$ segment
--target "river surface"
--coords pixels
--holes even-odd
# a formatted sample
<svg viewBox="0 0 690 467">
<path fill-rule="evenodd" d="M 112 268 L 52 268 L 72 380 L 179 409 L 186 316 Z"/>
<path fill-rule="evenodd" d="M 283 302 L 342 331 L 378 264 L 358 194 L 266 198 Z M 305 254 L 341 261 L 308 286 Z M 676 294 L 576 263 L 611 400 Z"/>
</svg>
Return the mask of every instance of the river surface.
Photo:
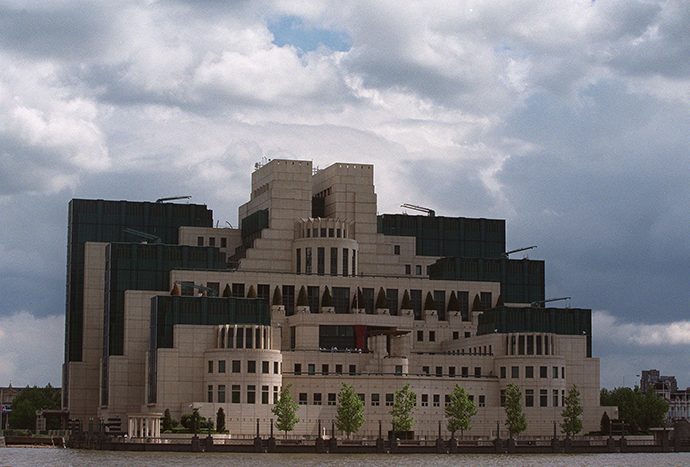
<svg viewBox="0 0 690 467">
<path fill-rule="evenodd" d="M 33 467 L 37 466 L 84 467 L 98 466 L 129 467 L 197 467 L 220 466 L 245 467 L 273 466 L 286 467 L 414 467 L 422 465 L 426 467 L 490 467 L 517 466 L 521 467 L 544 466 L 567 467 L 690 467 L 690 453 L 630 454 L 613 454 L 491 455 L 439 455 L 427 454 L 405 455 L 375 454 L 340 455 L 332 454 L 258 454 L 208 453 L 128 452 L 95 451 L 41 448 L 0 448 L 0 467 Z"/>
</svg>

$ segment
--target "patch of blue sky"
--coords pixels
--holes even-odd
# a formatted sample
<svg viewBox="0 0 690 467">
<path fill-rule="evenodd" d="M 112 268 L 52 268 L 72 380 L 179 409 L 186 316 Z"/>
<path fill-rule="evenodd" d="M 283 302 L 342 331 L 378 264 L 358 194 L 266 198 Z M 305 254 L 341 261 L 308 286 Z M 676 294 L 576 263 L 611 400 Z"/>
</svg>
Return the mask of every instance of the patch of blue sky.
<svg viewBox="0 0 690 467">
<path fill-rule="evenodd" d="M 281 47 L 287 45 L 293 46 L 298 49 L 303 53 L 309 52 L 317 49 L 321 46 L 325 46 L 334 51 L 348 51 L 351 47 L 351 38 L 343 31 L 334 30 L 321 28 L 305 23 L 302 18 L 294 16 L 282 16 L 275 21 L 268 24 L 268 28 L 274 34 L 274 39 L 273 43 Z"/>
</svg>

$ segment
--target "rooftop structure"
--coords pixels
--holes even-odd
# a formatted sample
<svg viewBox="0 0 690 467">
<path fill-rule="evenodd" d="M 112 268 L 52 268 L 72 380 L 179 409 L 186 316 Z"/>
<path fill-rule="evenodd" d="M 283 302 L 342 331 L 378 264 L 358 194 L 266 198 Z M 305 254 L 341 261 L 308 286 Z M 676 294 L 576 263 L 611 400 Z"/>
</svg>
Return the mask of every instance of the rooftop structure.
<svg viewBox="0 0 690 467">
<path fill-rule="evenodd" d="M 389 214 L 378 216 L 373 165 L 338 163 L 317 171 L 309 161 L 272 160 L 253 171 L 249 201 L 239 208 L 240 228 L 214 228 L 210 209 L 200 205 L 74 199 L 70 204 L 67 325 L 63 402 L 73 418 L 125 419 L 170 410 L 175 419 L 197 407 L 204 417 L 213 418 L 222 406 L 233 435 L 254 435 L 257 418 L 267 432 L 273 403 L 283 385 L 292 384 L 291 392 L 301 406 L 295 435 L 316 437 L 320 420 L 325 428 L 335 416 L 336 396 L 343 382 L 353 385 L 365 402 L 364 437 L 377 435 L 380 422 L 389 427 L 393 393 L 409 382 L 417 397 L 415 433 L 419 436 L 437 435 L 445 404 L 456 383 L 465 388 L 479 408 L 470 436 L 495 436 L 498 422 L 503 429 L 503 394 L 508 383 L 518 384 L 523 392 L 529 435 L 552 435 L 554 423 L 560 421 L 566 391 L 575 384 L 582 394 L 584 431 L 597 430 L 603 410 L 615 415 L 615 408 L 599 408 L 599 361 L 591 356 L 591 311 L 587 309 L 545 308 L 544 261 L 507 258 L 504 220 Z"/>
</svg>

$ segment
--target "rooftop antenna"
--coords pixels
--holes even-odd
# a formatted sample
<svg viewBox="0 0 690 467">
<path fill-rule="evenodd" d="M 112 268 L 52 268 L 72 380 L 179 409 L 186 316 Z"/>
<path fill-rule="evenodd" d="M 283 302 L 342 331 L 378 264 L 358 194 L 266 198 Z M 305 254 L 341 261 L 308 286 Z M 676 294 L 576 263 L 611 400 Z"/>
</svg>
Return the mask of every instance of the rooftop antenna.
<svg viewBox="0 0 690 467">
<path fill-rule="evenodd" d="M 564 300 L 569 300 L 572 298 L 570 297 L 563 297 L 559 298 L 555 298 L 538 301 L 532 302 L 531 305 L 533 307 L 538 307 L 544 305 L 545 303 Z"/>
<path fill-rule="evenodd" d="M 519 252 L 533 249 L 538 247 L 535 245 L 531 246 L 508 251 L 502 254 L 501 257 L 507 260 L 510 254 Z"/>
<path fill-rule="evenodd" d="M 433 217 L 435 216 L 435 211 L 429 208 L 424 207 L 406 203 L 401 205 L 401 207 L 418 211 L 426 213 L 428 216 Z"/>
<path fill-rule="evenodd" d="M 155 235 L 150 234 L 129 228 L 125 228 L 124 231 L 126 233 L 132 234 L 140 237 L 144 239 L 143 243 L 147 243 L 146 240 L 151 240 L 156 244 L 161 244 L 162 242 L 161 238 Z"/>
<path fill-rule="evenodd" d="M 186 196 L 176 196 L 172 197 L 160 198 L 156 200 L 156 203 L 162 203 L 168 201 L 178 200 L 183 199 L 189 199 L 192 197 L 188 195 L 184 195 Z"/>
</svg>

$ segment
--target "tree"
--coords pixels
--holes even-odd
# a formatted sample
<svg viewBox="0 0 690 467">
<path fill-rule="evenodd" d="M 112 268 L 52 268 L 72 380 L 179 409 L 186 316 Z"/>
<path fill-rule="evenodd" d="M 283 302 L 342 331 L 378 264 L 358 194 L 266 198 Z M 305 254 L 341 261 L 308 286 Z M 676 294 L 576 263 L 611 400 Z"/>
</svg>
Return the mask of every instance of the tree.
<svg viewBox="0 0 690 467">
<path fill-rule="evenodd" d="M 290 390 L 291 384 L 287 384 L 281 391 L 278 399 L 275 403 L 271 411 L 276 417 L 276 428 L 285 433 L 285 438 L 287 438 L 287 433 L 293 430 L 295 426 L 300 420 L 296 415 L 299 405 L 295 402 L 293 400 Z"/>
<path fill-rule="evenodd" d="M 330 292 L 328 286 L 326 286 L 322 297 L 322 301 L 321 306 L 324 307 L 332 307 L 332 297 Z"/>
<path fill-rule="evenodd" d="M 222 407 L 220 407 L 217 412 L 216 419 L 216 424 L 217 428 L 216 428 L 219 433 L 223 433 L 226 429 L 225 424 L 225 416 L 224 411 Z"/>
<path fill-rule="evenodd" d="M 483 308 L 483 306 L 480 298 L 478 294 L 476 294 L 474 299 L 472 307 L 472 311 L 484 311 Z"/>
<path fill-rule="evenodd" d="M 226 285 L 222 293 L 222 297 L 225 298 L 231 298 L 232 296 L 232 290 L 229 284 L 226 284 Z"/>
<path fill-rule="evenodd" d="M 364 407 L 363 402 L 355 391 L 354 387 L 342 382 L 342 386 L 337 398 L 338 402 L 336 414 L 335 424 L 338 430 L 344 431 L 349 439 L 351 433 L 357 432 L 365 421 L 363 413 Z"/>
<path fill-rule="evenodd" d="M 602 406 L 614 406 L 618 407 L 619 420 L 625 423 L 626 431 L 631 434 L 636 434 L 640 432 L 646 432 L 651 428 L 663 426 L 666 414 L 668 410 L 668 402 L 651 388 L 647 393 L 642 392 L 640 388 L 636 386 L 634 389 L 623 387 L 616 388 L 612 390 L 602 389 L 600 395 L 600 402 Z"/>
<path fill-rule="evenodd" d="M 308 306 L 309 302 L 307 293 L 306 289 L 303 285 L 299 291 L 297 300 L 296 305 L 297 306 Z"/>
<path fill-rule="evenodd" d="M 521 401 L 522 393 L 518 386 L 511 383 L 506 386 L 505 394 L 506 398 L 505 407 L 506 419 L 505 423 L 509 430 L 511 438 L 513 434 L 518 434 L 526 430 L 527 426 L 525 414 L 523 413 Z"/>
<path fill-rule="evenodd" d="M 580 417 L 583 413 L 583 409 L 581 404 L 580 393 L 574 384 L 571 389 L 569 389 L 564 402 L 564 408 L 562 412 L 562 416 L 563 420 L 560 425 L 562 431 L 568 436 L 576 434 L 582 431 L 583 425 Z"/>
<path fill-rule="evenodd" d="M 283 305 L 282 295 L 279 286 L 276 286 L 274 290 L 272 305 Z"/>
<path fill-rule="evenodd" d="M 405 310 L 412 309 L 411 300 L 407 289 L 405 289 L 401 303 L 401 310 Z"/>
<path fill-rule="evenodd" d="M 600 423 L 600 433 L 603 435 L 608 435 L 610 431 L 611 425 L 611 421 L 606 411 L 602 415 Z"/>
<path fill-rule="evenodd" d="M 253 285 L 250 285 L 247 295 L 247 298 L 256 298 L 258 297 L 255 289 Z"/>
<path fill-rule="evenodd" d="M 431 294 L 431 292 L 428 292 L 425 301 L 423 310 L 437 310 L 436 304 Z"/>
<path fill-rule="evenodd" d="M 454 436 L 457 429 L 463 432 L 472 428 L 471 419 L 477 412 L 477 408 L 473 401 L 469 400 L 468 393 L 456 383 L 454 388 L 450 395 L 450 403 L 445 407 L 444 412 L 447 419 L 446 427 Z"/>
<path fill-rule="evenodd" d="M 448 312 L 459 312 L 460 310 L 460 306 L 459 302 L 455 293 L 455 291 L 451 291 L 451 293 L 449 299 L 447 308 Z"/>
<path fill-rule="evenodd" d="M 164 410 L 164 416 L 162 420 L 162 424 L 161 428 L 163 432 L 168 432 L 172 431 L 173 427 L 171 414 L 169 409 Z"/>
<path fill-rule="evenodd" d="M 394 401 L 391 411 L 392 424 L 395 432 L 403 432 L 410 431 L 414 423 L 414 418 L 412 415 L 413 410 L 416 410 L 416 394 L 410 390 L 410 385 L 408 382 L 403 388 L 395 392 Z"/>
<path fill-rule="evenodd" d="M 380 287 L 375 305 L 376 310 L 377 309 L 383 309 L 388 308 L 388 301 L 385 293 L 382 287 L 381 289 Z"/>
<path fill-rule="evenodd" d="M 28 387 L 24 388 L 14 399 L 8 421 L 11 428 L 17 429 L 34 430 L 36 426 L 36 410 L 44 409 L 55 410 L 60 409 L 61 405 L 60 391 L 49 384 L 44 388 L 40 388 L 36 386 L 32 388 Z M 58 421 L 49 417 L 47 429 L 55 429 L 59 428 Z"/>
</svg>

